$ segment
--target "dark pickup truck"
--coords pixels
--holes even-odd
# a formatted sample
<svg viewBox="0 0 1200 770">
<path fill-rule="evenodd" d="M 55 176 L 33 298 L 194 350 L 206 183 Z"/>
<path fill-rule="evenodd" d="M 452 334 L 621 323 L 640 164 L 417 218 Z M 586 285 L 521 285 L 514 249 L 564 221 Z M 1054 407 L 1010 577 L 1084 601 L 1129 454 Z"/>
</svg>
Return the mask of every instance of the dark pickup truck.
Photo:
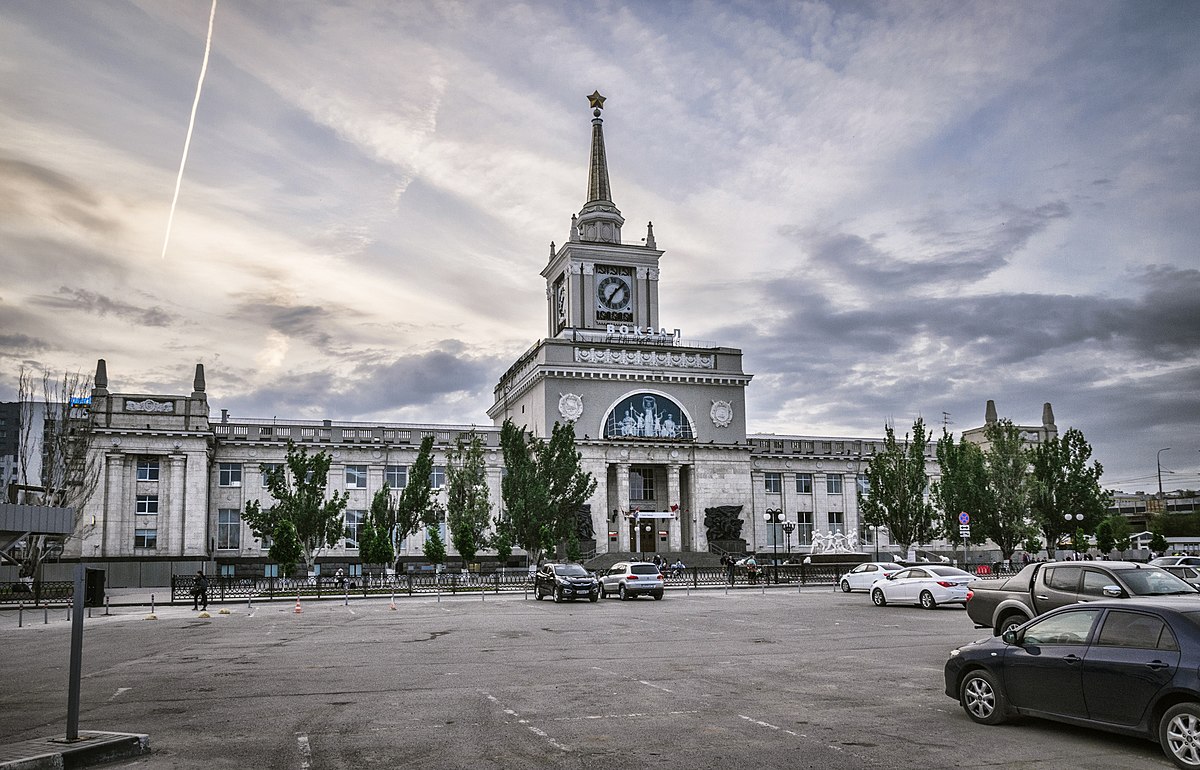
<svg viewBox="0 0 1200 770">
<path fill-rule="evenodd" d="M 1110 598 L 1128 598 L 1132 596 L 1149 596 L 1194 594 L 1200 607 L 1200 592 L 1181 579 L 1158 567 L 1133 562 L 1115 561 L 1068 561 L 1064 562 L 1038 562 L 1027 565 L 1014 576 L 976 580 L 969 584 L 966 605 L 968 615 L 977 627 L 989 627 L 996 636 L 1054 608 L 1070 604 Z"/>
</svg>

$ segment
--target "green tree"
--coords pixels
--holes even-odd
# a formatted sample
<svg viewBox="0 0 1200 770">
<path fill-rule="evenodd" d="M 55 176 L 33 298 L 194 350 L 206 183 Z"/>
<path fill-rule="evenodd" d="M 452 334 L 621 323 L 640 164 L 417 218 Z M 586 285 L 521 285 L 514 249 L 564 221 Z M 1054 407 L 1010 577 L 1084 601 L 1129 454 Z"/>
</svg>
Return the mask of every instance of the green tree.
<svg viewBox="0 0 1200 770">
<path fill-rule="evenodd" d="M 423 547 L 423 551 L 427 560 L 432 564 L 437 565 L 442 565 L 446 560 L 446 547 L 440 533 L 440 527 L 435 523 L 427 527 L 427 538 Z"/>
<path fill-rule="evenodd" d="M 439 510 L 435 501 L 432 485 L 433 459 L 433 436 L 428 435 L 423 438 L 416 458 L 408 473 L 407 482 L 394 506 L 390 515 L 394 517 L 390 520 L 393 542 L 398 542 L 417 532 L 422 528 L 431 526 L 436 523 Z"/>
<path fill-rule="evenodd" d="M 1000 549 L 1005 560 L 1010 559 L 1012 554 L 1032 533 L 1029 518 L 1028 490 L 1029 458 L 1018 429 L 1010 420 L 1002 419 L 987 426 L 985 431 L 988 447 L 983 453 L 989 501 L 980 522 L 980 533 L 993 541 Z"/>
<path fill-rule="evenodd" d="M 485 533 L 490 523 L 491 507 L 482 440 L 473 430 L 466 445 L 460 437 L 455 449 L 447 452 L 447 518 L 452 543 L 466 564 L 472 562 L 479 550 L 487 546 L 488 540 Z"/>
<path fill-rule="evenodd" d="M 1114 547 L 1124 555 L 1125 551 L 1129 550 L 1132 543 L 1132 531 L 1128 520 L 1122 515 L 1112 515 L 1108 520 L 1114 541 Z"/>
<path fill-rule="evenodd" d="M 257 537 L 270 537 L 272 541 L 268 556 L 288 574 L 294 570 L 298 561 L 302 561 L 307 571 L 312 571 L 316 556 L 325 548 L 334 546 L 345 534 L 343 516 L 348 500 L 344 492 L 335 492 L 327 498 L 326 493 L 331 456 L 322 451 L 310 456 L 306 449 L 289 441 L 285 465 L 261 466 L 266 475 L 267 488 L 275 503 L 263 510 L 259 500 L 249 501 L 245 507 L 244 517 Z"/>
<path fill-rule="evenodd" d="M 918 418 L 914 423 L 911 438 L 906 434 L 903 443 L 897 442 L 892 425 L 885 425 L 885 440 L 883 450 L 871 458 L 865 471 L 868 493 L 858 492 L 859 507 L 866 524 L 886 525 L 893 541 L 906 551 L 915 544 L 930 540 L 935 530 L 933 506 L 927 501 L 924 494 L 928 481 L 925 471 L 925 452 L 929 438 L 922 418 Z"/>
<path fill-rule="evenodd" d="M 549 516 L 549 503 L 547 486 L 538 471 L 534 453 L 535 439 L 507 418 L 502 425 L 500 441 L 506 472 L 501 483 L 502 499 L 505 509 L 505 529 L 511 536 L 511 542 L 525 550 L 529 559 L 536 562 L 543 549 L 549 545 L 544 542 L 544 526 Z"/>
<path fill-rule="evenodd" d="M 932 497 L 936 506 L 942 515 L 942 527 L 946 538 L 955 539 L 959 530 L 959 514 L 966 511 L 972 518 L 973 522 L 984 522 L 992 511 L 992 499 L 988 489 L 988 480 L 983 453 L 978 445 L 961 439 L 956 445 L 952 436 L 944 428 L 942 437 L 938 440 L 936 451 L 941 474 L 940 479 L 932 484 Z M 982 543 L 986 538 L 982 526 L 972 526 L 970 543 Z"/>
<path fill-rule="evenodd" d="M 549 441 L 539 442 L 536 454 L 538 471 L 545 482 L 547 493 L 547 500 L 552 518 L 550 526 L 553 543 L 565 543 L 569 560 L 577 561 L 580 555 L 578 535 L 579 525 L 579 513 L 596 489 L 597 483 L 590 473 L 582 470 L 581 463 L 582 455 L 576 450 L 574 428 L 572 423 L 563 424 L 555 422 Z"/>
<path fill-rule="evenodd" d="M 374 495 L 366 520 L 360 528 L 359 539 L 360 557 L 365 564 L 374 564 L 392 566 L 395 562 L 395 552 L 393 540 L 396 518 L 396 508 L 389 485 L 385 483 Z"/>
<path fill-rule="evenodd" d="M 1116 546 L 1116 540 L 1112 531 L 1112 518 L 1101 521 L 1097 526 L 1095 532 L 1095 537 L 1098 549 L 1101 554 L 1107 554 L 1114 550 Z"/>
<path fill-rule="evenodd" d="M 532 561 L 537 561 L 543 552 L 552 548 L 556 542 L 566 542 L 569 550 L 571 541 L 577 541 L 578 511 L 595 490 L 596 480 L 580 468 L 581 454 L 575 450 L 573 425 L 556 423 L 549 442 L 541 441 L 506 419 L 501 430 L 501 446 L 507 472 L 502 481 L 502 495 L 505 511 L 500 528 L 511 541 L 525 550 Z"/>
<path fill-rule="evenodd" d="M 1042 548 L 1042 543 L 1040 539 L 1031 533 L 1023 543 L 1022 546 L 1026 552 L 1032 556 L 1035 556 Z"/>
<path fill-rule="evenodd" d="M 1079 430 L 1071 428 L 1060 437 L 1055 437 L 1034 447 L 1032 451 L 1032 470 L 1031 507 L 1033 516 L 1051 546 L 1070 533 L 1072 524 L 1065 519 L 1067 515 L 1083 514 L 1083 520 L 1076 525 L 1090 534 L 1106 515 L 1112 496 L 1102 489 L 1099 483 L 1103 468 L 1097 460 L 1088 465 L 1093 450 Z"/>
<path fill-rule="evenodd" d="M 1151 550 L 1156 553 L 1165 553 L 1169 545 L 1165 537 L 1160 532 L 1153 532 L 1149 545 Z"/>
</svg>

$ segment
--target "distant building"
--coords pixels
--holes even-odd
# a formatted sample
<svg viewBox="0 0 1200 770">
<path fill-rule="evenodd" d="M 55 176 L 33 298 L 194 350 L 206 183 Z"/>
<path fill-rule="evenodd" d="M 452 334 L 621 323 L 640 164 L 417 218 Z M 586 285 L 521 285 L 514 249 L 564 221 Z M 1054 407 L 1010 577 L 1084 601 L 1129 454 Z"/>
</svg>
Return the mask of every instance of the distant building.
<svg viewBox="0 0 1200 770">
<path fill-rule="evenodd" d="M 1036 445 L 1044 443 L 1058 436 L 1058 432 L 1051 404 L 1047 402 L 1043 405 L 1042 414 L 1042 420 L 1040 425 L 1025 425 L 1014 423 L 1024 443 L 1028 445 Z M 998 422 L 997 410 L 994 400 L 989 399 L 986 403 L 984 425 L 963 431 L 962 439 L 979 446 L 985 451 L 991 446 L 986 434 L 988 428 Z"/>
</svg>

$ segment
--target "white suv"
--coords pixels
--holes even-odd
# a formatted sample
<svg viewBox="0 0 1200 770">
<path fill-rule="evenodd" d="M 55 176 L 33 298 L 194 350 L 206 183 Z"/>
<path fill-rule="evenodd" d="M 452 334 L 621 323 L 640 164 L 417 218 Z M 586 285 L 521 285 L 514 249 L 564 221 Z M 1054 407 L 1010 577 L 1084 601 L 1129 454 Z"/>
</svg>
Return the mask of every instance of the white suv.
<svg viewBox="0 0 1200 770">
<path fill-rule="evenodd" d="M 601 577 L 600 598 L 607 598 L 611 593 L 615 593 L 623 600 L 633 598 L 643 594 L 649 594 L 656 600 L 662 600 L 664 593 L 664 579 L 658 566 L 648 562 L 617 562 Z"/>
</svg>

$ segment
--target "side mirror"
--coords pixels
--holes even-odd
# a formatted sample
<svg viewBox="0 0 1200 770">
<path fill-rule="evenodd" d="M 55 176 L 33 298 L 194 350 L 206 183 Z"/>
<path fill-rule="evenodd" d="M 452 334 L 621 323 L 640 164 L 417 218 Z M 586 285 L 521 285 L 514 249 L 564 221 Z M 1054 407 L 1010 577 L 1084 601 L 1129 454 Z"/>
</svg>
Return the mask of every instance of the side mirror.
<svg viewBox="0 0 1200 770">
<path fill-rule="evenodd" d="M 1015 645 L 1018 643 L 1018 636 L 1016 630 L 1008 630 L 1003 633 L 1001 638 L 1006 644 Z"/>
<path fill-rule="evenodd" d="M 1103 595 L 1108 598 L 1122 598 L 1124 594 L 1123 590 L 1119 586 L 1113 585 L 1107 585 L 1102 588 Z"/>
</svg>

